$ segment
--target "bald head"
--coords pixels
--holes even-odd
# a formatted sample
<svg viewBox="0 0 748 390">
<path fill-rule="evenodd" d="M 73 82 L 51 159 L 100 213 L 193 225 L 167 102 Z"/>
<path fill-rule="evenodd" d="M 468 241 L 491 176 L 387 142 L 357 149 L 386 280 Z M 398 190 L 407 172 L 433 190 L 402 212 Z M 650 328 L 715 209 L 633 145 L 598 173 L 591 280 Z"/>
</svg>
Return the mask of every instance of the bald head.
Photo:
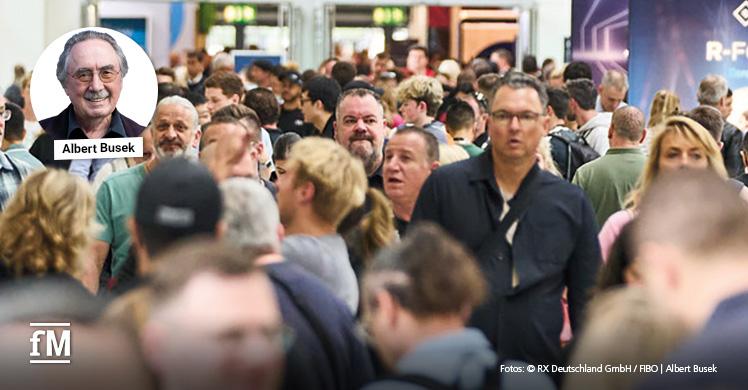
<svg viewBox="0 0 748 390">
<path fill-rule="evenodd" d="M 645 126 L 643 113 L 638 108 L 631 106 L 625 106 L 614 111 L 611 122 L 611 126 L 615 135 L 618 137 L 627 141 L 638 143 L 642 138 Z"/>
</svg>

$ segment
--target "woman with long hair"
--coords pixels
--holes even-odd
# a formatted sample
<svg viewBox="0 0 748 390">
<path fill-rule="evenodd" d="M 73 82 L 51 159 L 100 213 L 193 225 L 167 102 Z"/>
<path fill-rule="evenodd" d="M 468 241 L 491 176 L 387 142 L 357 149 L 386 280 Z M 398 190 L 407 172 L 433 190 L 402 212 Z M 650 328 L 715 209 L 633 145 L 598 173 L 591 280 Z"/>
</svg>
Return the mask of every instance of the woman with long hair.
<svg viewBox="0 0 748 390">
<path fill-rule="evenodd" d="M 94 229 L 95 198 L 87 182 L 61 170 L 47 170 L 34 173 L 25 180 L 0 216 L 0 279 L 19 279 L 25 277 L 59 276 L 81 280 L 89 268 L 83 262 Z"/>
<path fill-rule="evenodd" d="M 727 181 L 727 175 L 718 144 L 705 128 L 694 120 L 681 116 L 674 116 L 669 118 L 664 122 L 662 130 L 653 139 L 650 153 L 636 188 L 628 196 L 625 209 L 611 215 L 603 226 L 599 234 L 599 239 L 603 257 L 605 261 L 613 244 L 620 233 L 621 229 L 634 218 L 642 197 L 659 175 L 677 169 L 706 169 L 711 170 Z"/>
</svg>

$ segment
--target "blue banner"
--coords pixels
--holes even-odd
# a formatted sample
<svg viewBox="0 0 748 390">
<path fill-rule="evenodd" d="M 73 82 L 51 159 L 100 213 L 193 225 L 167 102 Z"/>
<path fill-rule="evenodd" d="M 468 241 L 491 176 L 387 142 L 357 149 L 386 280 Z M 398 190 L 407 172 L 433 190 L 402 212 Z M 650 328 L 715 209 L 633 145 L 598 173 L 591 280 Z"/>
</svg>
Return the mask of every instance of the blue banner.
<svg viewBox="0 0 748 390">
<path fill-rule="evenodd" d="M 680 97 L 682 110 L 689 110 L 697 105 L 696 94 L 700 80 L 709 73 L 724 75 L 734 92 L 734 118 L 738 117 L 747 106 L 748 100 L 748 1 L 740 0 L 630 0 L 630 56 L 629 60 L 630 80 L 629 102 L 646 112 L 655 93 L 662 88 L 673 91 Z M 739 120 L 732 122 L 738 124 Z"/>
</svg>

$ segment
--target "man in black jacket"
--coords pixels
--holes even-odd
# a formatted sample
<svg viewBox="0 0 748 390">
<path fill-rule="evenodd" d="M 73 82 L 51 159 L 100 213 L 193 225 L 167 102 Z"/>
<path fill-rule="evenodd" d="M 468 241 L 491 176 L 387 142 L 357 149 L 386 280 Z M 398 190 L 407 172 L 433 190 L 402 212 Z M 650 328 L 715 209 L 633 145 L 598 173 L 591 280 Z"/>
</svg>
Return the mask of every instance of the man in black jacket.
<svg viewBox="0 0 748 390">
<path fill-rule="evenodd" d="M 437 169 L 427 180 L 421 190 L 411 221 L 428 220 L 437 222 L 475 254 L 490 287 L 488 302 L 475 310 L 470 324 L 483 331 L 496 348 L 501 359 L 518 359 L 533 364 L 561 364 L 562 354 L 559 337 L 563 324 L 562 294 L 567 287 L 571 329 L 578 330 L 588 291 L 593 284 L 600 261 L 600 255 L 594 211 L 581 189 L 539 169 L 535 155 L 540 139 L 547 134 L 548 118 L 546 114 L 547 96 L 544 87 L 536 79 L 520 74 L 511 74 L 497 91 L 491 106 L 489 128 L 491 147 L 481 156 Z"/>
<path fill-rule="evenodd" d="M 726 80 L 721 75 L 709 74 L 700 82 L 697 97 L 699 104 L 711 106 L 719 110 L 725 122 L 724 123 L 721 136 L 723 160 L 729 177 L 733 178 L 743 173 L 744 166 L 740 154 L 740 150 L 742 143 L 743 135 L 741 131 L 733 125 L 726 121 L 732 110 L 732 91 L 728 88 Z"/>
</svg>

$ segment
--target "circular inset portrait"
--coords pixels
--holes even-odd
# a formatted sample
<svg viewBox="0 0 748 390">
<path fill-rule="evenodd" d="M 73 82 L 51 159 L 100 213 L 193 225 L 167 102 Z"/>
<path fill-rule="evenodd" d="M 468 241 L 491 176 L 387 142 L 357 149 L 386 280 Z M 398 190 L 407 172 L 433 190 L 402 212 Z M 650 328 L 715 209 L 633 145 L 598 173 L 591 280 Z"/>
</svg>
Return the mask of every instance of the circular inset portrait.
<svg viewBox="0 0 748 390">
<path fill-rule="evenodd" d="M 147 54 L 130 38 L 114 30 L 103 28 L 86 28 L 69 32 L 56 39 L 44 50 L 34 68 L 30 86 L 31 103 L 34 112 L 44 130 L 55 139 L 70 139 L 122 137 L 138 137 L 150 120 L 155 108 L 157 97 L 157 82 L 154 68 Z"/>
</svg>

